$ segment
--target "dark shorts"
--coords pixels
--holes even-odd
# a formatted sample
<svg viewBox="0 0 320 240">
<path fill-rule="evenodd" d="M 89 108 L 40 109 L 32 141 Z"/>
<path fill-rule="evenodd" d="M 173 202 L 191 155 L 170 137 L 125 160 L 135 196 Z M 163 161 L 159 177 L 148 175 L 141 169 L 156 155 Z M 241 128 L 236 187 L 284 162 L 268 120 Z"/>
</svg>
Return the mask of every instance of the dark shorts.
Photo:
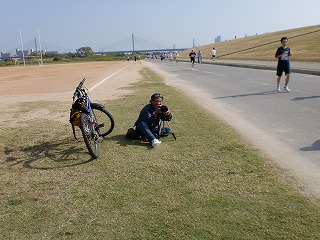
<svg viewBox="0 0 320 240">
<path fill-rule="evenodd" d="M 290 74 L 290 62 L 288 61 L 278 61 L 277 70 L 277 76 L 282 76 L 283 72 L 285 72 L 285 75 Z"/>
<path fill-rule="evenodd" d="M 195 62 L 195 57 L 190 57 L 191 62 Z"/>
</svg>

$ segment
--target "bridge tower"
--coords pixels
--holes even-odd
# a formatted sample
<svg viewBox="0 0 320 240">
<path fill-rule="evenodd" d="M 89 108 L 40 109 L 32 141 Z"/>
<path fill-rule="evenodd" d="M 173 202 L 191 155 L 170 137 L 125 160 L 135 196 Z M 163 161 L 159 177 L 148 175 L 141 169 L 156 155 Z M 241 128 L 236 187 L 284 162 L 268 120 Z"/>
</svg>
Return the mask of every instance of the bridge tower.
<svg viewBox="0 0 320 240">
<path fill-rule="evenodd" d="M 135 50 L 134 45 L 134 34 L 132 34 L 132 44 L 133 54 Z"/>
</svg>

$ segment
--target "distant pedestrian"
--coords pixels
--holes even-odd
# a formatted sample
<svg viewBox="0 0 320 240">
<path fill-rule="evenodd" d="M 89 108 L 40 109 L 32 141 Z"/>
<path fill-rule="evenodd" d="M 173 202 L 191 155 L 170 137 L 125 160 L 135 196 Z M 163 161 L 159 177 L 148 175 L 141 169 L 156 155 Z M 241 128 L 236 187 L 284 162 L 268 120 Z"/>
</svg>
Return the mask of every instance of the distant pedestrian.
<svg viewBox="0 0 320 240">
<path fill-rule="evenodd" d="M 284 71 L 286 76 L 285 81 L 284 91 L 289 92 L 291 92 L 290 91 L 287 85 L 288 85 L 290 77 L 290 64 L 289 57 L 293 55 L 289 47 L 287 47 L 288 38 L 286 37 L 282 37 L 280 41 L 281 41 L 281 47 L 278 48 L 274 57 L 278 59 L 277 70 L 277 86 L 276 90 L 279 91 L 280 91 L 280 80 L 283 73 Z"/>
<path fill-rule="evenodd" d="M 212 58 L 215 62 L 216 54 L 216 50 L 214 47 L 212 50 L 211 56 L 212 54 Z"/>
<path fill-rule="evenodd" d="M 193 48 L 189 54 L 190 60 L 191 60 L 192 70 L 194 69 L 194 64 L 196 55 L 197 55 L 194 51 L 194 50 Z"/>
<path fill-rule="evenodd" d="M 202 53 L 199 49 L 197 56 L 198 54 L 198 63 L 201 64 L 202 62 Z"/>
<path fill-rule="evenodd" d="M 179 55 L 177 51 L 174 56 L 174 57 L 176 64 L 177 65 L 179 61 Z"/>
</svg>

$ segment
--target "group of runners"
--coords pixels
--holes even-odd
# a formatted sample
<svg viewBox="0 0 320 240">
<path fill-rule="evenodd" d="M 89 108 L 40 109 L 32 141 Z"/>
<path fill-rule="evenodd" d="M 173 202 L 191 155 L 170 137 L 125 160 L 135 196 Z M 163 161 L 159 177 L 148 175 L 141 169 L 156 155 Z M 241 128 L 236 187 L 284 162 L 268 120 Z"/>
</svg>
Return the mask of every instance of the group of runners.
<svg viewBox="0 0 320 240">
<path fill-rule="evenodd" d="M 276 82 L 277 84 L 276 89 L 277 91 L 281 91 L 280 82 L 283 71 L 285 74 L 285 84 L 283 90 L 286 92 L 290 92 L 290 90 L 288 87 L 288 85 L 290 77 L 290 64 L 289 57 L 293 55 L 289 47 L 287 47 L 288 38 L 286 37 L 282 37 L 280 41 L 281 45 L 277 50 L 275 54 L 275 58 L 278 59 L 277 70 L 276 76 L 277 76 Z M 194 67 L 195 59 L 197 55 L 193 48 L 189 54 L 192 68 L 193 71 Z M 215 62 L 216 56 L 216 50 L 214 47 L 212 50 L 212 58 Z M 199 49 L 198 56 L 198 62 L 201 63 L 200 57 L 200 55 L 202 60 L 202 54 L 200 50 Z"/>
</svg>

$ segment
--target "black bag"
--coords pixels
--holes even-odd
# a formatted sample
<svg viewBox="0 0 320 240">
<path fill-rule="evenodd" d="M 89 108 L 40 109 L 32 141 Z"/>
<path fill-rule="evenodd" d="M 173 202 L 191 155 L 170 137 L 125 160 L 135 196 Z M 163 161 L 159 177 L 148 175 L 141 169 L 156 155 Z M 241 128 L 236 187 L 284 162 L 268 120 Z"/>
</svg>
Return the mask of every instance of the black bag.
<svg viewBox="0 0 320 240">
<path fill-rule="evenodd" d="M 138 140 L 142 139 L 142 135 L 136 130 L 133 128 L 129 128 L 126 134 L 126 138 L 134 140 Z"/>
</svg>

